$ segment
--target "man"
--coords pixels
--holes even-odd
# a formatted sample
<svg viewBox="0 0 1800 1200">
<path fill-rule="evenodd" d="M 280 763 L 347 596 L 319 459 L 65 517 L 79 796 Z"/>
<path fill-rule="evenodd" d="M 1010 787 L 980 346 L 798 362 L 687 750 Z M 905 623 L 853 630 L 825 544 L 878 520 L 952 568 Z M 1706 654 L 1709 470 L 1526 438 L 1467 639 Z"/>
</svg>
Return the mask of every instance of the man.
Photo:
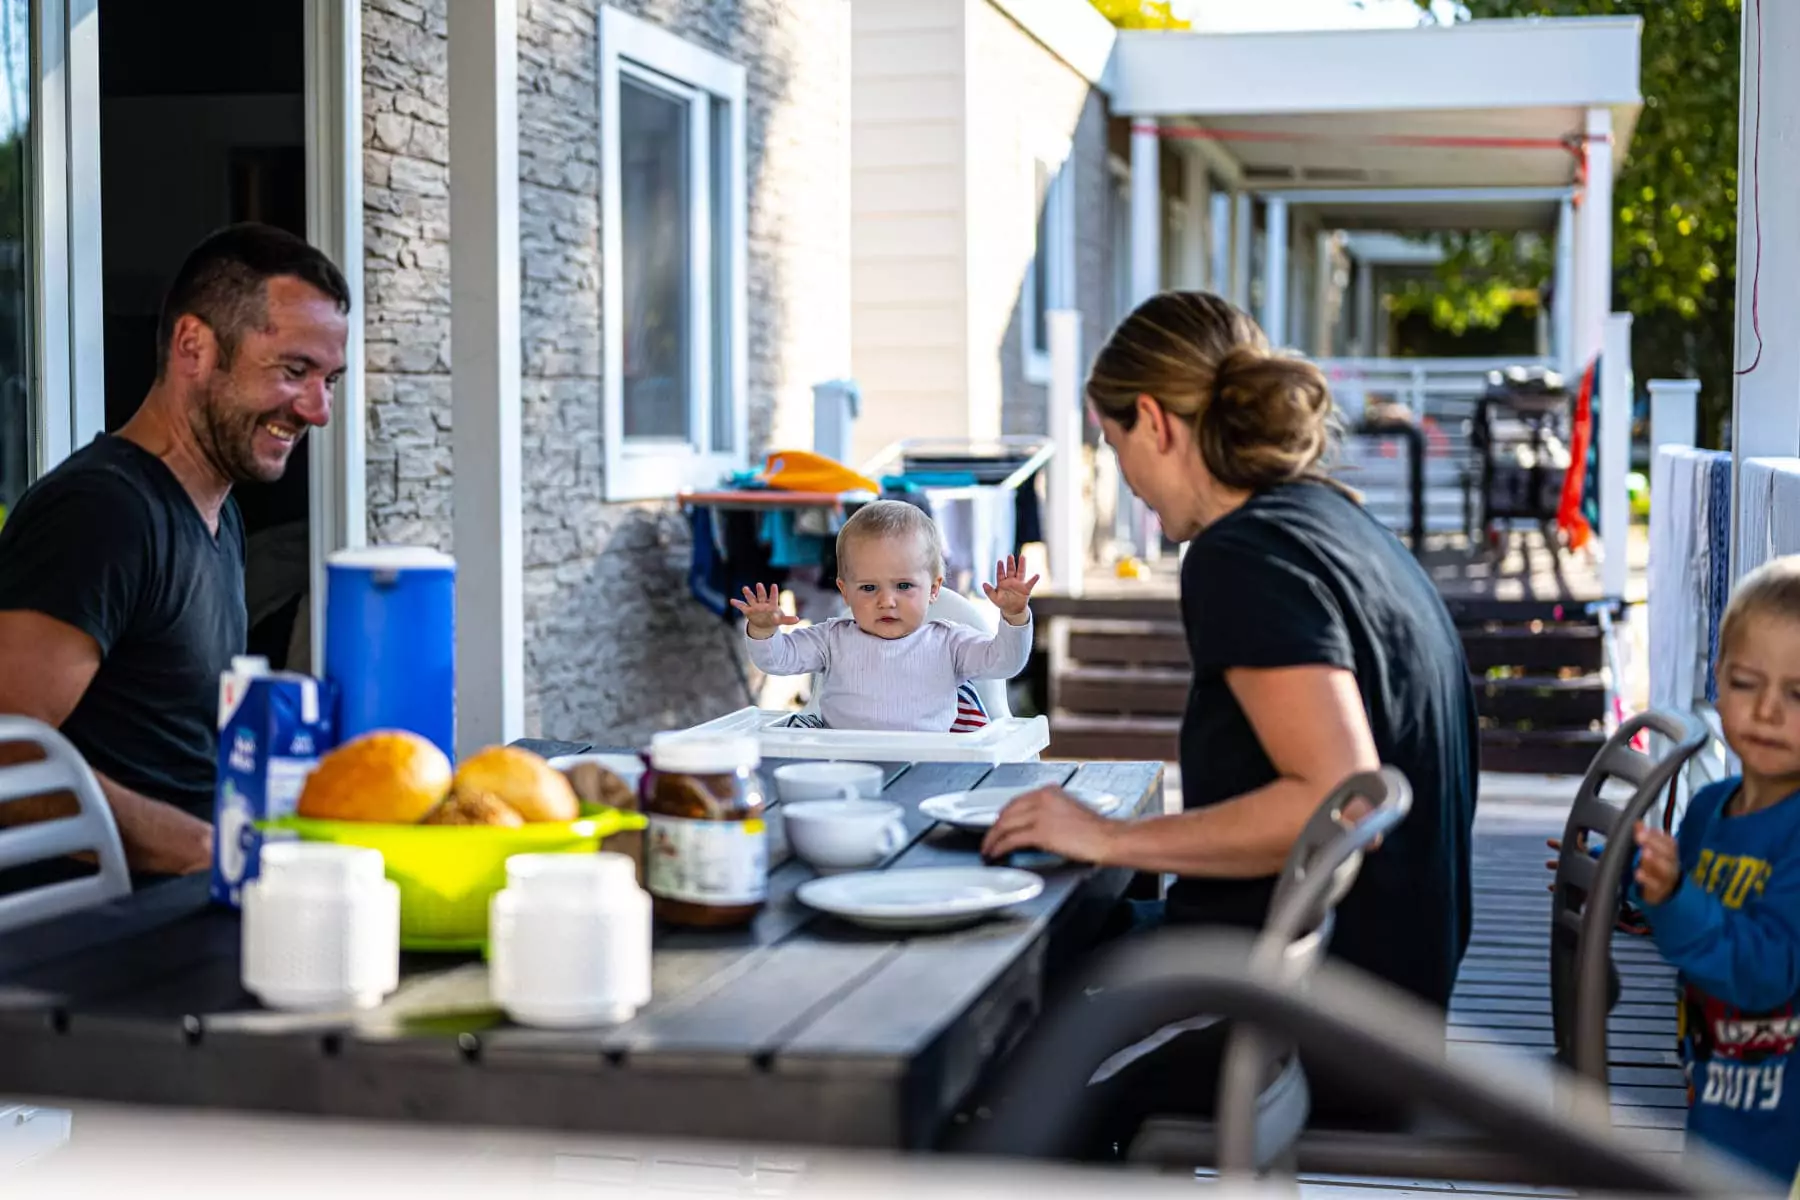
<svg viewBox="0 0 1800 1200">
<path fill-rule="evenodd" d="M 211 859 L 218 678 L 247 642 L 244 526 L 230 491 L 235 484 L 279 480 L 305 431 L 329 421 L 333 387 L 344 369 L 350 297 L 343 275 L 322 253 L 280 229 L 247 223 L 215 232 L 192 252 L 170 287 L 159 319 L 158 376 L 137 412 L 116 434 L 100 436 L 31 486 L 0 530 L 0 712 L 26 715 L 60 728 L 98 774 L 134 872 L 169 876 L 206 870 Z M 66 795 L 0 805 L 0 824 L 42 820 L 70 811 Z"/>
</svg>

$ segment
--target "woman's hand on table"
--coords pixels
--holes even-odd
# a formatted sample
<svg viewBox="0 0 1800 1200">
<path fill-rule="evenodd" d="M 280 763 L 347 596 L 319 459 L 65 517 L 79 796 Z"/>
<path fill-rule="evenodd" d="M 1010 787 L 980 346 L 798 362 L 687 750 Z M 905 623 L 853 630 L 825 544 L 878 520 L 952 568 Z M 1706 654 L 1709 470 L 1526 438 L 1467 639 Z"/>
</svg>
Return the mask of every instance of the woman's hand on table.
<svg viewBox="0 0 1800 1200">
<path fill-rule="evenodd" d="M 1078 861 L 1105 865 L 1121 824 L 1098 814 L 1075 800 L 1060 786 L 1047 786 L 1012 799 L 984 837 L 981 853 L 985 859 L 998 859 L 1019 850 L 1036 849 Z"/>
</svg>

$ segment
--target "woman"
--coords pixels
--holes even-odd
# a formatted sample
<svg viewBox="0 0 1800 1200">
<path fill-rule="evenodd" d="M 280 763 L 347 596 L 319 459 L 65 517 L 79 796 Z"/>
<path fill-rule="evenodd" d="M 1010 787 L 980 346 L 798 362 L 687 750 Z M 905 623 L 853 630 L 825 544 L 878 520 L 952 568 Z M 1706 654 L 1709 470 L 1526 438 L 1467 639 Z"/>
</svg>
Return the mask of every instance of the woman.
<svg viewBox="0 0 1800 1200">
<path fill-rule="evenodd" d="M 1334 423 L 1332 401 L 1323 374 L 1304 361 L 1275 355 L 1251 318 L 1213 294 L 1165 293 L 1146 301 L 1118 327 L 1096 360 L 1086 391 L 1128 486 L 1153 509 L 1171 538 L 1190 542 L 1181 571 L 1181 610 L 1194 673 L 1179 740 L 1185 812 L 1124 822 L 1103 819 L 1052 787 L 1009 804 L 983 844 L 990 858 L 1030 847 L 1089 862 L 1176 875 L 1162 916 L 1169 921 L 1261 925 L 1276 877 L 1302 828 L 1330 790 L 1352 772 L 1389 764 L 1402 770 L 1415 790 L 1412 813 L 1369 860 L 1339 910 L 1332 953 L 1445 1008 L 1470 931 L 1470 835 L 1475 803 L 1477 720 L 1473 692 L 1457 632 L 1431 581 L 1398 539 L 1320 469 Z M 1131 1090 L 1148 1105 L 1156 1088 L 1140 1081 Z M 1210 1090 L 1183 1071 L 1182 1093 Z"/>
</svg>

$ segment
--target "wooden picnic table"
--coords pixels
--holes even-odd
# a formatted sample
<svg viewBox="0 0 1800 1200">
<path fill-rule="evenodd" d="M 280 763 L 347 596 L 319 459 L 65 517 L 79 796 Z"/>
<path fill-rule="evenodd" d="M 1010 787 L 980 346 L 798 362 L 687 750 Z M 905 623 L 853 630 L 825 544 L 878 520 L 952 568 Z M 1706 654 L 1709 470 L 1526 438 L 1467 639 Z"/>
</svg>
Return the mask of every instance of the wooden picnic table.
<svg viewBox="0 0 1800 1200">
<path fill-rule="evenodd" d="M 814 872 L 796 859 L 772 867 L 767 908 L 747 930 L 657 929 L 651 1003 L 626 1024 L 574 1033 L 513 1027 L 485 1001 L 485 967 L 473 956 L 403 955 L 401 990 L 379 1009 L 360 1014 L 296 1015 L 263 1011 L 240 987 L 238 914 L 207 903 L 205 878 L 183 879 L 0 940 L 0 1096 L 279 1111 L 357 1118 L 574 1129 L 615 1134 L 878 1148 L 923 1149 L 936 1143 L 989 1065 L 1011 1048 L 1037 1015 L 1049 973 L 1091 946 L 1104 919 L 1133 880 L 1129 871 L 1060 862 L 1024 862 L 1046 877 L 1042 895 L 1005 916 L 953 932 L 909 935 L 863 931 L 804 908 L 793 893 Z M 891 766 L 884 796 L 905 806 L 910 840 L 884 867 L 890 870 L 979 862 L 977 839 L 921 817 L 921 799 L 974 786 L 1072 783 L 1121 795 L 1128 815 L 1162 810 L 1161 763 L 1041 763 L 1000 765 L 917 763 Z M 586 747 L 538 743 L 543 752 L 571 752 Z"/>
</svg>

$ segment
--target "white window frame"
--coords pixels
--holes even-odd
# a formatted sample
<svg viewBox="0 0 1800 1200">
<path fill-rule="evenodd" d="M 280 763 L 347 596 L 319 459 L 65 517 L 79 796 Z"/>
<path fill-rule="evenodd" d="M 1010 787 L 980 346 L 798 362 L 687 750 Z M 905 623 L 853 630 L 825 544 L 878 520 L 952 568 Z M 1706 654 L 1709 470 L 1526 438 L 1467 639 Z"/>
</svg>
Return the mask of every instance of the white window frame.
<svg viewBox="0 0 1800 1200">
<path fill-rule="evenodd" d="M 1066 141 L 1033 158 L 1028 180 L 1030 205 L 1028 209 L 1032 239 L 1032 255 L 1027 266 L 1020 295 L 1020 327 L 1024 377 L 1029 384 L 1048 385 L 1052 372 L 1046 336 L 1044 349 L 1038 349 L 1038 319 L 1034 304 L 1039 271 L 1046 272 L 1045 313 L 1071 306 L 1075 272 L 1074 161 Z M 1041 169 L 1049 179 L 1042 200 L 1043 229 L 1050 245 L 1038 245 L 1039 214 L 1037 176 Z"/>
<path fill-rule="evenodd" d="M 600 91 L 604 493 L 609 502 L 667 498 L 682 490 L 709 487 L 748 463 L 746 69 L 643 20 L 603 4 L 599 14 Z M 690 100 L 692 107 L 690 235 L 694 252 L 690 255 L 690 439 L 683 441 L 624 437 L 624 339 L 619 97 L 624 78 L 638 78 Z M 727 175 L 723 206 L 727 223 L 725 271 L 718 271 L 713 260 L 714 173 L 720 157 Z M 731 401 L 731 445 L 723 449 L 712 445 L 714 378 L 723 371 Z M 715 283 L 723 279 L 728 328 L 722 340 L 713 324 Z M 717 154 L 720 123 L 725 124 L 723 154 Z"/>
<path fill-rule="evenodd" d="M 27 229 L 35 264 L 31 311 L 36 375 L 33 401 L 34 479 L 103 432 L 105 420 L 101 241 L 98 28 L 98 0 L 39 0 L 31 6 L 34 71 L 32 105 L 33 214 Z"/>
</svg>

